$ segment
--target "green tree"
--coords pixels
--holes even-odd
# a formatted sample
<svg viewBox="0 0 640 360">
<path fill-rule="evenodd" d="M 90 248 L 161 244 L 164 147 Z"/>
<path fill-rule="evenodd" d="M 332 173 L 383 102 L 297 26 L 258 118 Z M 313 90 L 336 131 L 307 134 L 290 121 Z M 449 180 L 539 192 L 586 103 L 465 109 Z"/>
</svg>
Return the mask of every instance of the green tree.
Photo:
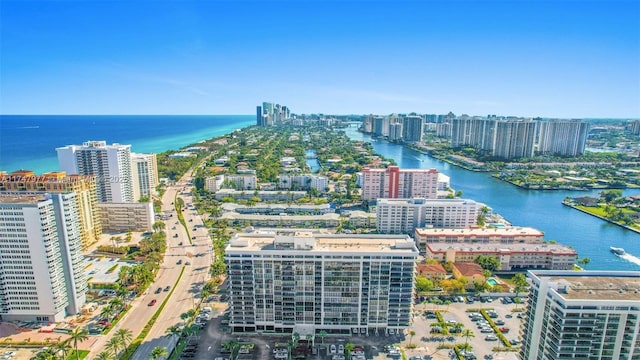
<svg viewBox="0 0 640 360">
<path fill-rule="evenodd" d="M 63 341 L 57 343 L 54 348 L 57 354 L 58 353 L 62 353 L 62 359 L 66 359 L 69 353 L 71 352 L 72 348 L 68 341 Z"/>
<path fill-rule="evenodd" d="M 433 289 L 434 285 L 432 281 L 425 277 L 416 277 L 416 291 L 420 293 L 420 292 L 424 292 L 429 291 Z"/>
<path fill-rule="evenodd" d="M 590 258 L 589 257 L 585 257 L 583 258 L 578 260 L 577 262 L 581 267 L 585 268 L 590 262 Z"/>
<path fill-rule="evenodd" d="M 168 355 L 168 353 L 165 347 L 161 347 L 158 346 L 154 347 L 151 353 L 151 359 L 154 360 L 164 357 Z"/>
<path fill-rule="evenodd" d="M 483 269 L 487 270 L 494 271 L 500 267 L 500 263 L 495 257 L 488 255 L 479 255 L 479 256 L 475 258 L 474 262 L 482 267 Z"/>
<path fill-rule="evenodd" d="M 410 337 L 409 342 L 409 346 L 413 345 L 412 344 L 412 339 L 416 334 L 417 333 L 413 330 L 410 330 L 409 333 Z"/>
<path fill-rule="evenodd" d="M 465 344 L 468 345 L 469 339 L 470 338 L 474 338 L 475 336 L 475 335 L 472 330 L 468 329 L 464 329 L 461 334 L 466 340 Z"/>
<path fill-rule="evenodd" d="M 70 337 L 70 340 L 73 344 L 73 346 L 75 350 L 76 356 L 76 360 L 79 360 L 78 345 L 78 343 L 80 343 L 88 339 L 88 331 L 80 327 L 77 327 L 69 333 Z"/>
<path fill-rule="evenodd" d="M 323 343 L 324 338 L 328 336 L 328 335 L 327 331 L 323 330 L 322 330 L 317 334 L 317 338 L 318 336 L 321 340 L 322 345 Z"/>
<path fill-rule="evenodd" d="M 124 329 L 120 329 L 115 333 L 114 337 L 118 338 L 122 344 L 125 349 L 131 342 L 133 338 L 133 334 L 131 330 L 123 328 Z"/>
<path fill-rule="evenodd" d="M 105 351 L 103 351 L 96 356 L 96 360 L 110 360 L 114 359 L 110 353 Z"/>
<path fill-rule="evenodd" d="M 117 358 L 120 351 L 120 349 L 124 348 L 124 344 L 122 342 L 118 337 L 114 336 L 109 339 L 110 340 L 106 343 L 105 347 L 109 352 L 113 354 L 113 356 Z"/>
<path fill-rule="evenodd" d="M 528 284 L 526 278 L 526 276 L 522 273 L 517 273 L 512 279 L 512 283 L 514 284 L 514 288 L 516 295 L 514 296 L 518 297 L 518 294 L 524 291 L 528 288 Z"/>
<path fill-rule="evenodd" d="M 180 337 L 182 333 L 182 331 L 179 326 L 175 325 L 171 326 L 172 327 L 167 328 L 166 333 L 171 336 L 175 336 Z"/>
<path fill-rule="evenodd" d="M 166 224 L 164 222 L 160 221 L 156 221 L 152 226 L 152 229 L 156 232 L 158 232 L 163 230 L 166 228 Z"/>
</svg>

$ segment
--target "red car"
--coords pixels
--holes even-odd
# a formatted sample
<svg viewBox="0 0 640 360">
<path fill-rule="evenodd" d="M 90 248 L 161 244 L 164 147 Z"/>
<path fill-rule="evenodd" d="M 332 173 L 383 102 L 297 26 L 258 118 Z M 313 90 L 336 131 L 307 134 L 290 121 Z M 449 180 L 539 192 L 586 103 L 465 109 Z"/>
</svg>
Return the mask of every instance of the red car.
<svg viewBox="0 0 640 360">
<path fill-rule="evenodd" d="M 154 299 L 147 305 L 150 306 L 154 306 L 156 303 L 157 301 L 158 300 Z"/>
<path fill-rule="evenodd" d="M 503 328 L 500 328 L 500 331 L 503 333 L 507 333 L 509 332 L 509 328 L 505 327 L 501 327 Z"/>
</svg>

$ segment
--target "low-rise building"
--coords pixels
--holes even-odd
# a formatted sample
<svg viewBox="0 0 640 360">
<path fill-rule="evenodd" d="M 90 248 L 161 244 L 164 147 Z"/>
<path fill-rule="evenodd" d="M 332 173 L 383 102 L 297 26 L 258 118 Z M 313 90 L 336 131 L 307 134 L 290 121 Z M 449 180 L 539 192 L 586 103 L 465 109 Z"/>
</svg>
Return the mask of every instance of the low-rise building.
<svg viewBox="0 0 640 360">
<path fill-rule="evenodd" d="M 435 283 L 445 279 L 447 275 L 447 272 L 441 264 L 418 264 L 416 267 L 416 271 L 419 276 L 425 277 Z"/>
<path fill-rule="evenodd" d="M 475 263 L 471 263 L 463 262 L 459 263 L 455 262 L 452 267 L 452 271 L 455 279 L 459 279 L 464 278 L 466 281 L 465 289 L 473 289 L 475 286 L 475 284 L 483 284 L 486 280 L 481 266 Z"/>
<path fill-rule="evenodd" d="M 331 228 L 337 227 L 340 223 L 340 215 L 333 213 L 327 213 L 320 215 L 290 215 L 286 214 L 270 215 L 254 214 L 231 212 L 225 212 L 218 218 L 224 221 L 231 225 L 264 227 L 311 227 L 315 226 Z"/>
<path fill-rule="evenodd" d="M 278 215 L 282 214 L 295 215 L 320 215 L 335 212 L 335 209 L 329 204 L 278 204 L 262 203 L 254 204 L 250 206 L 232 203 L 223 203 L 220 209 L 224 212 L 234 212 L 244 214 Z"/>
<path fill-rule="evenodd" d="M 278 177 L 278 186 L 280 189 L 299 190 L 305 190 L 315 189 L 319 192 L 325 192 L 328 188 L 328 181 L 327 177 L 318 175 L 310 174 L 280 174 Z"/>
<path fill-rule="evenodd" d="M 523 271 L 530 269 L 571 270 L 578 257 L 576 251 L 569 247 L 557 244 L 478 244 L 452 243 L 425 243 L 426 252 L 424 256 L 443 262 L 473 262 L 479 255 L 495 257 L 501 265 L 496 271 L 509 272 Z"/>
<path fill-rule="evenodd" d="M 281 201 L 283 202 L 296 200 L 306 196 L 308 194 L 304 191 L 266 191 L 262 190 L 256 191 L 247 191 L 228 189 L 220 189 L 215 193 L 215 198 L 219 201 L 225 198 L 229 198 L 235 201 L 240 200 L 249 200 L 254 197 L 258 197 L 263 201 Z"/>
<path fill-rule="evenodd" d="M 509 226 L 501 228 L 477 228 L 455 229 L 447 228 L 443 229 L 435 228 L 417 228 L 414 234 L 414 238 L 420 248 L 424 248 L 424 244 L 443 243 L 453 243 L 490 244 L 494 243 L 499 244 L 509 244 L 526 243 L 539 244 L 543 243 L 544 232 L 530 227 Z"/>
</svg>

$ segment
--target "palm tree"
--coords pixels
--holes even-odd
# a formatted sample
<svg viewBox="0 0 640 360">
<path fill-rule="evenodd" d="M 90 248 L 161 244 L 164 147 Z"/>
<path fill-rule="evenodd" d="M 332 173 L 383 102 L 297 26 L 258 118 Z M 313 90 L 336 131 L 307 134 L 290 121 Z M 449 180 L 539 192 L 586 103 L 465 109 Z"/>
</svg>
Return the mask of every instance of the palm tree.
<svg viewBox="0 0 640 360">
<path fill-rule="evenodd" d="M 114 355 L 114 357 L 118 357 L 119 351 L 123 346 L 122 342 L 119 338 L 114 335 L 107 343 L 105 346 L 106 349 Z"/>
<path fill-rule="evenodd" d="M 100 317 L 106 319 L 110 321 L 112 317 L 114 314 L 114 309 L 110 306 L 104 306 L 100 313 Z"/>
<path fill-rule="evenodd" d="M 109 360 L 113 359 L 113 358 L 109 352 L 103 351 L 96 356 L 95 360 Z"/>
<path fill-rule="evenodd" d="M 475 335 L 472 330 L 468 329 L 466 329 L 462 331 L 461 335 L 466 338 L 466 340 L 465 344 L 468 345 L 469 338 L 474 338 L 475 336 Z"/>
<path fill-rule="evenodd" d="M 40 360 L 57 360 L 58 358 L 54 349 L 50 348 L 45 350 L 38 353 L 35 359 Z"/>
<path fill-rule="evenodd" d="M 109 307 L 113 308 L 114 309 L 120 309 L 123 307 L 124 303 L 123 299 L 119 297 L 116 297 L 109 301 Z"/>
<path fill-rule="evenodd" d="M 327 331 L 323 330 L 321 330 L 317 335 L 321 340 L 322 345 L 323 343 L 323 339 L 328 336 L 328 335 Z"/>
<path fill-rule="evenodd" d="M 154 347 L 151 353 L 151 359 L 154 360 L 155 360 L 168 355 L 168 352 L 167 352 L 165 347 L 160 347 L 156 346 L 158 347 Z"/>
<path fill-rule="evenodd" d="M 347 358 L 350 358 L 351 351 L 355 348 L 355 344 L 348 342 L 345 346 L 345 353 Z"/>
<path fill-rule="evenodd" d="M 88 331 L 80 327 L 76 327 L 69 335 L 70 335 L 70 340 L 71 342 L 72 340 L 76 355 L 76 360 L 79 360 L 78 345 L 78 343 L 82 342 L 88 339 Z"/>
<path fill-rule="evenodd" d="M 124 329 L 120 329 L 115 333 L 114 337 L 115 337 L 120 340 L 121 344 L 122 344 L 123 348 L 125 348 L 129 345 L 133 338 L 133 335 L 131 330 L 122 328 Z"/>
<path fill-rule="evenodd" d="M 68 341 L 64 341 L 62 342 L 58 342 L 55 346 L 54 348 L 56 353 L 62 353 L 63 357 L 61 358 L 66 359 L 72 348 Z"/>
<path fill-rule="evenodd" d="M 309 343 L 310 345 L 313 341 L 314 337 L 312 334 L 307 334 L 305 337 L 305 338 L 307 342 L 307 346 L 309 347 Z"/>
<path fill-rule="evenodd" d="M 174 325 L 168 328 L 167 327 L 166 333 L 171 336 L 175 335 L 176 336 L 180 337 L 182 330 L 176 325 Z"/>
<path fill-rule="evenodd" d="M 412 330 L 410 330 L 409 333 L 410 337 L 409 346 L 413 345 L 412 344 L 412 339 L 416 334 L 416 332 Z"/>
</svg>

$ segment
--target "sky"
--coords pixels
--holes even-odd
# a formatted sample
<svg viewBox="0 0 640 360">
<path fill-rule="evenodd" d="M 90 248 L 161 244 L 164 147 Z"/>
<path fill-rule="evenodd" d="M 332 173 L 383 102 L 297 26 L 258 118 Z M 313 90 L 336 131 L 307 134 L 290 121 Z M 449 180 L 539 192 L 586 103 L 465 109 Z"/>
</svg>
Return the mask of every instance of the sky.
<svg viewBox="0 0 640 360">
<path fill-rule="evenodd" d="M 311 1 L 299 0 L 277 1 L 179 1 L 161 0 L 60 1 L 0 0 L 0 114 L 254 114 L 256 106 L 266 101 L 287 105 L 293 113 L 360 114 L 416 113 L 533 116 L 569 118 L 640 118 L 640 0 L 451 1 Z"/>
</svg>

